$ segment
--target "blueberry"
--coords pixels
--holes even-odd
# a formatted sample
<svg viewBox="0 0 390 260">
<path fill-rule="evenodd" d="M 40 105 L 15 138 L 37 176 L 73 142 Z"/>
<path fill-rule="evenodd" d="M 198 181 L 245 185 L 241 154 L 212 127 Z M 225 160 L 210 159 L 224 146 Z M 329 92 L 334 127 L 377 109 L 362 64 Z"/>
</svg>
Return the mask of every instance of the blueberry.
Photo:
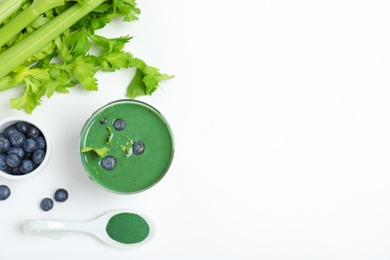
<svg viewBox="0 0 390 260">
<path fill-rule="evenodd" d="M 54 205 L 54 203 L 52 199 L 48 198 L 44 198 L 44 200 L 43 198 L 40 204 L 41 209 L 45 211 L 48 211 L 52 209 Z"/>
<path fill-rule="evenodd" d="M 40 130 L 36 127 L 32 125 L 27 129 L 27 130 L 26 134 L 28 138 L 30 138 L 34 139 L 41 135 L 41 134 Z"/>
<path fill-rule="evenodd" d="M 4 132 L 4 136 L 8 138 L 14 133 L 19 130 L 16 129 L 16 124 L 13 124 L 5 128 Z"/>
<path fill-rule="evenodd" d="M 8 174 L 12 174 L 12 168 L 7 165 L 6 169 L 2 170 L 4 172 Z"/>
<path fill-rule="evenodd" d="M 61 188 L 59 189 L 55 192 L 55 196 L 54 196 L 56 201 L 61 202 L 65 202 L 68 198 L 68 194 L 67 190 Z"/>
<path fill-rule="evenodd" d="M 7 155 L 5 154 L 0 154 L 0 170 L 6 173 L 11 173 L 11 167 L 7 164 L 6 159 Z"/>
<path fill-rule="evenodd" d="M 101 164 L 102 167 L 106 170 L 111 170 L 115 168 L 116 164 L 116 159 L 112 156 L 106 156 L 106 157 L 102 159 Z"/>
<path fill-rule="evenodd" d="M 41 149 L 37 149 L 33 154 L 32 156 L 32 160 L 34 163 L 38 165 L 41 164 L 45 157 L 45 151 Z"/>
<path fill-rule="evenodd" d="M 37 146 L 38 150 L 39 149 L 45 150 L 46 148 L 46 141 L 44 137 L 42 136 L 40 136 L 35 139 Z"/>
<path fill-rule="evenodd" d="M 7 165 L 12 168 L 15 167 L 16 167 L 22 162 L 22 158 L 18 155 L 14 153 L 10 153 L 12 154 L 8 154 L 5 159 Z"/>
<path fill-rule="evenodd" d="M 23 133 L 27 133 L 28 128 L 31 126 L 29 123 L 22 121 L 18 121 L 20 122 L 16 123 L 16 129 Z"/>
<path fill-rule="evenodd" d="M 32 160 L 26 159 L 24 159 L 19 166 L 19 170 L 24 174 L 25 174 L 29 173 L 35 169 L 35 166 Z"/>
<path fill-rule="evenodd" d="M 11 194 L 11 191 L 9 187 L 5 185 L 0 185 L 0 200 L 5 200 L 9 198 Z"/>
<path fill-rule="evenodd" d="M 5 171 L 8 167 L 8 165 L 6 163 L 6 154 L 0 154 L 0 170 Z"/>
<path fill-rule="evenodd" d="M 25 152 L 23 148 L 21 147 L 11 147 L 7 152 L 7 154 L 9 154 L 13 153 L 18 155 L 22 158 L 24 158 L 25 154 Z"/>
<path fill-rule="evenodd" d="M 35 152 L 33 151 L 37 150 L 37 145 L 35 140 L 31 138 L 27 138 L 24 143 L 23 145 L 23 149 L 27 152 Z"/>
<path fill-rule="evenodd" d="M 10 134 L 9 140 L 12 146 L 16 147 L 20 147 L 23 146 L 24 142 L 25 142 L 26 138 L 24 134 L 18 131 L 15 131 L 11 136 Z"/>
<path fill-rule="evenodd" d="M 10 141 L 9 140 L 9 139 L 4 136 L 3 136 L 1 137 L 0 138 L 0 153 L 4 153 L 8 151 L 10 149 L 11 145 Z"/>
<path fill-rule="evenodd" d="M 138 141 L 134 143 L 133 142 L 132 149 L 133 153 L 136 155 L 140 155 L 144 152 L 145 148 L 145 147 L 144 143 L 143 143 L 139 141 Z"/>
<path fill-rule="evenodd" d="M 19 170 L 19 167 L 14 167 L 13 169 L 12 167 L 10 173 L 13 175 L 21 175 L 25 174 L 23 173 Z"/>
<path fill-rule="evenodd" d="M 121 131 L 125 129 L 126 127 L 126 122 L 122 119 L 115 119 L 113 123 L 114 128 L 118 131 Z"/>
</svg>

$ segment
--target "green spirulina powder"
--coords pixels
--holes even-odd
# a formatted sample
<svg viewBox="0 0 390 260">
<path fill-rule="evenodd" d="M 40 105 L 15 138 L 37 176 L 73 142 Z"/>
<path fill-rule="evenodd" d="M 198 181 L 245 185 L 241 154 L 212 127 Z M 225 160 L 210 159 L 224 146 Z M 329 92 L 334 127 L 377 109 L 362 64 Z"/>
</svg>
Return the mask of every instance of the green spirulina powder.
<svg viewBox="0 0 390 260">
<path fill-rule="evenodd" d="M 106 231 L 109 236 L 114 240 L 121 243 L 126 244 L 131 244 L 140 242 L 144 240 L 149 234 L 149 226 L 147 222 L 143 218 L 136 214 L 130 213 L 120 213 L 113 216 L 108 222 L 106 227 Z"/>
</svg>

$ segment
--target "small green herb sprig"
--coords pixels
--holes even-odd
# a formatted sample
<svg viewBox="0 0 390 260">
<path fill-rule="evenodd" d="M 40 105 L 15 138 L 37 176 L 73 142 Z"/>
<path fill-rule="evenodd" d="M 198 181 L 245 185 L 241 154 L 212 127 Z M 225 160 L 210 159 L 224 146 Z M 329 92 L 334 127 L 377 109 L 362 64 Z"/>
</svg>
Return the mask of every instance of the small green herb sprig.
<svg viewBox="0 0 390 260">
<path fill-rule="evenodd" d="M 91 151 L 96 153 L 99 157 L 103 158 L 106 157 L 110 149 L 107 147 L 95 148 L 97 147 L 83 147 L 81 150 L 81 152 L 85 153 L 87 152 L 91 152 Z"/>
</svg>

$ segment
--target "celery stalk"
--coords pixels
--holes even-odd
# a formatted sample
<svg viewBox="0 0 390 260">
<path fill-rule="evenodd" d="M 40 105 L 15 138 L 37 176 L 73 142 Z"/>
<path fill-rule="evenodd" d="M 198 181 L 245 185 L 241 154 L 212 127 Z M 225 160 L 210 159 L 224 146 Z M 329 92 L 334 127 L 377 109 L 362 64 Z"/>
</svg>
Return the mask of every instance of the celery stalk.
<svg viewBox="0 0 390 260">
<path fill-rule="evenodd" d="M 21 85 L 24 82 L 18 82 L 14 81 L 11 77 L 5 77 L 0 80 L 0 91 L 2 91 L 13 88 L 14 87 Z"/>
<path fill-rule="evenodd" d="M 0 11 L 1 9 L 0 16 L 0 24 L 2 23 L 13 14 L 20 8 L 23 2 L 23 0 L 4 0 L 0 2 Z"/>
<path fill-rule="evenodd" d="M 15 45 L 0 54 L 0 79 L 4 77 L 29 58 L 37 53 L 48 44 L 79 20 L 103 3 L 106 0 L 86 0 L 81 3 L 76 3 L 70 7 L 58 16 L 53 19 Z"/>
<path fill-rule="evenodd" d="M 2 46 L 10 40 L 23 29 L 35 20 L 41 14 L 55 7 L 60 6 L 65 4 L 65 0 L 34 0 L 29 7 L 28 7 L 22 12 L 12 19 L 7 23 L 0 29 L 0 47 Z"/>
</svg>

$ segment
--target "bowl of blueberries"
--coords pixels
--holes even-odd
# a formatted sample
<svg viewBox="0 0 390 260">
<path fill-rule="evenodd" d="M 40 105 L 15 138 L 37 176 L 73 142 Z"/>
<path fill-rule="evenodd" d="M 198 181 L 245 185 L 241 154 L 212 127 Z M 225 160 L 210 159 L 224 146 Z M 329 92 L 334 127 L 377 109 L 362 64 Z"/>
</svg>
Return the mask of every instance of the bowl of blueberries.
<svg viewBox="0 0 390 260">
<path fill-rule="evenodd" d="M 51 149 L 47 134 L 35 123 L 26 118 L 20 117 L 8 117 L 0 121 L 0 176 L 8 179 L 19 180 L 28 178 L 36 175 L 47 164 Z"/>
</svg>

